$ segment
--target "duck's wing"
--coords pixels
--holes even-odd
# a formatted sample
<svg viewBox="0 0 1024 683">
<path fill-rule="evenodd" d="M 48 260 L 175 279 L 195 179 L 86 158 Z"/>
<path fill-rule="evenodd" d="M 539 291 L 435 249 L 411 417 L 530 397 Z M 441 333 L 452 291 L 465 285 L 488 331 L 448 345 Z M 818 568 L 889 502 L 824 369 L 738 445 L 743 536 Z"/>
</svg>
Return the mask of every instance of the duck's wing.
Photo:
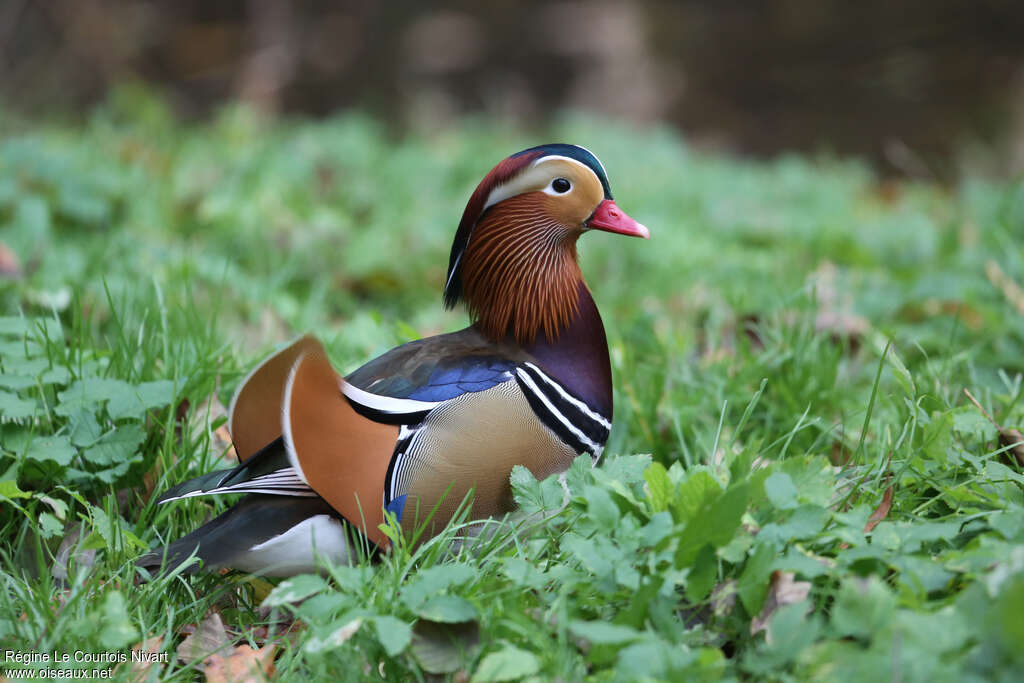
<svg viewBox="0 0 1024 683">
<path fill-rule="evenodd" d="M 439 335 L 403 344 L 367 363 L 346 377 L 346 381 L 355 388 L 377 395 L 395 398 L 435 402 L 451 400 L 463 394 L 484 391 L 512 377 L 517 366 L 530 358 L 520 347 L 510 344 L 496 344 L 483 336 L 473 326 L 457 332 Z"/>
</svg>

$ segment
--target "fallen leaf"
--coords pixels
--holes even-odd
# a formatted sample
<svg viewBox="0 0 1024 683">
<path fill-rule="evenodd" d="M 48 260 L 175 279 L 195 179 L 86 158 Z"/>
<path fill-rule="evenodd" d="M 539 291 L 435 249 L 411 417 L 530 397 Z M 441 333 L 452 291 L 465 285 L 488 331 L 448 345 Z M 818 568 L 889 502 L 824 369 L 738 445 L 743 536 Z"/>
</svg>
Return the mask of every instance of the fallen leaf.
<svg viewBox="0 0 1024 683">
<path fill-rule="evenodd" d="M 259 683 L 272 677 L 275 673 L 274 660 L 276 645 L 272 644 L 264 646 L 258 650 L 253 650 L 247 643 L 236 647 L 230 654 L 223 656 L 214 654 L 204 661 L 203 669 L 207 683 Z"/>
<path fill-rule="evenodd" d="M 735 579 L 730 579 L 717 585 L 713 590 L 710 597 L 710 602 L 714 615 L 720 618 L 726 616 L 731 613 L 735 605 L 737 594 L 737 583 Z"/>
<path fill-rule="evenodd" d="M 894 490 L 892 485 L 888 486 L 883 494 L 882 500 L 873 512 L 867 521 L 864 528 L 864 533 L 870 533 L 881 521 L 885 519 L 891 509 Z"/>
<path fill-rule="evenodd" d="M 54 562 L 51 568 L 51 575 L 62 582 L 68 580 L 68 569 L 69 561 L 75 567 L 79 568 L 92 566 L 95 561 L 97 551 L 93 549 L 83 549 L 82 527 L 79 523 L 70 528 L 60 544 L 54 558 Z"/>
<path fill-rule="evenodd" d="M 853 453 L 850 450 L 842 441 L 837 440 L 832 442 L 829 457 L 830 462 L 836 466 L 844 466 L 849 463 Z"/>
<path fill-rule="evenodd" d="M 751 620 L 750 633 L 754 635 L 762 630 L 766 630 L 766 641 L 771 644 L 771 632 L 767 629 L 769 620 L 778 608 L 807 600 L 812 583 L 804 581 L 794 581 L 795 575 L 791 572 L 777 570 L 772 573 L 770 586 L 764 605 L 760 614 Z"/>
<path fill-rule="evenodd" d="M 192 633 L 184 639 L 177 649 L 177 656 L 180 661 L 187 664 L 199 660 L 226 649 L 231 642 L 219 613 L 210 612 Z"/>
<path fill-rule="evenodd" d="M 20 262 L 14 251 L 9 248 L 6 244 L 0 242 L 0 278 L 17 279 L 21 277 L 22 273 Z"/>
<path fill-rule="evenodd" d="M 148 679 L 152 666 L 160 661 L 159 655 L 163 640 L 161 636 L 153 636 L 133 646 L 128 661 L 117 665 L 115 671 L 124 668 L 127 674 L 127 678 L 132 681 L 142 681 Z"/>
<path fill-rule="evenodd" d="M 1014 456 L 1017 462 L 1018 466 L 1024 467 L 1024 433 L 1017 429 L 1011 428 L 999 428 L 1000 442 L 1002 446 L 1008 448 L 1008 452 Z"/>
</svg>

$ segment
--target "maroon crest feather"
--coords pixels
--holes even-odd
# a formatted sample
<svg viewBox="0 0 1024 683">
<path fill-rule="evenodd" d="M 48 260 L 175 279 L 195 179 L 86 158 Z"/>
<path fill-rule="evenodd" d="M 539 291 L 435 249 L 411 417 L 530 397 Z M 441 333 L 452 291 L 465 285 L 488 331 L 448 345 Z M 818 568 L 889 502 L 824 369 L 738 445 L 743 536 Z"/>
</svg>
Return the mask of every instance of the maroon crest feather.
<svg viewBox="0 0 1024 683">
<path fill-rule="evenodd" d="M 462 297 L 463 290 L 461 278 L 461 258 L 468 244 L 471 233 L 484 212 L 484 205 L 494 188 L 509 181 L 525 167 L 545 153 L 539 149 L 532 149 L 509 157 L 497 164 L 480 182 L 468 201 L 459 225 L 452 247 L 444 295 L 444 303 L 447 308 L 453 308 Z"/>
</svg>

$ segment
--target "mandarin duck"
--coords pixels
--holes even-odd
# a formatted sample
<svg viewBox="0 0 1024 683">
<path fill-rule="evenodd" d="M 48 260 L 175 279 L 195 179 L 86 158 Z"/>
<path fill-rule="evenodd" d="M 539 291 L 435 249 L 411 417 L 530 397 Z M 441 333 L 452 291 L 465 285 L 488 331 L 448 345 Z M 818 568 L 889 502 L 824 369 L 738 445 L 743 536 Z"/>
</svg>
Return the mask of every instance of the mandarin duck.
<svg viewBox="0 0 1024 683">
<path fill-rule="evenodd" d="M 599 458 L 611 428 L 613 397 L 608 349 L 601 317 L 577 263 L 576 238 L 590 229 L 648 238 L 648 230 L 621 211 L 613 200 L 605 169 L 594 155 L 578 145 L 550 144 L 524 150 L 503 160 L 484 177 L 468 201 L 452 245 L 443 299 L 448 309 L 464 301 L 473 324 L 463 330 L 406 343 L 370 361 L 343 379 L 333 368 L 321 344 L 311 336 L 302 337 L 263 361 L 242 380 L 229 406 L 228 428 L 241 464 L 182 483 L 159 497 L 160 503 L 197 496 L 246 493 L 238 503 L 197 530 L 137 561 L 143 567 L 177 566 L 195 554 L 206 569 L 231 568 L 274 577 L 314 571 L 317 555 L 337 564 L 353 560 L 358 542 L 372 551 L 390 547 L 383 525 L 393 519 L 404 534 L 417 533 L 426 538 L 444 528 L 466 499 L 472 520 L 501 516 L 514 510 L 509 474 L 515 465 L 525 466 L 538 478 L 565 471 L 579 453 Z"/>
</svg>

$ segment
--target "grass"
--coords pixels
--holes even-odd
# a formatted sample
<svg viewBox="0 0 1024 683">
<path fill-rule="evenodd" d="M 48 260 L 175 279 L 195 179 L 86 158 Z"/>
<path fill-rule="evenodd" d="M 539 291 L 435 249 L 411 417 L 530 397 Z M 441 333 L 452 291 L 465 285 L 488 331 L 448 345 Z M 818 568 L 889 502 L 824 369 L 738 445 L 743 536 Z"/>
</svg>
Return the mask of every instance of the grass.
<svg viewBox="0 0 1024 683">
<path fill-rule="evenodd" d="M 364 116 L 346 115 L 320 122 L 262 120 L 245 109 L 227 108 L 212 122 L 184 126 L 147 94 L 124 89 L 81 124 L 0 123 L 0 239 L 21 258 L 22 275 L 0 282 L 0 644 L 17 653 L 122 653 L 148 638 L 169 660 L 144 670 L 121 664 L 114 677 L 192 680 L 208 665 L 175 656 L 189 626 L 217 611 L 233 645 L 276 642 L 276 668 L 284 677 L 538 679 L 1011 680 L 1020 669 L 1024 591 L 1024 481 L 1010 441 L 963 394 L 967 388 L 1003 428 L 1024 424 L 1024 300 L 1024 185 L 969 179 L 950 189 L 916 182 L 881 183 L 861 164 L 823 156 L 754 163 L 698 153 L 672 132 L 564 117 L 540 134 L 469 120 L 434 136 L 394 139 Z M 248 367 L 276 344 L 302 331 L 315 330 L 345 372 L 398 343 L 464 325 L 464 314 L 441 311 L 440 298 L 451 236 L 472 187 L 497 160 L 518 149 L 556 138 L 588 145 L 605 162 L 619 205 L 653 230 L 649 244 L 596 233 L 580 241 L 581 262 L 609 329 L 616 395 L 615 428 L 600 468 L 576 461 L 568 479 L 570 502 L 561 512 L 562 488 L 517 470 L 512 483 L 524 512 L 552 515 L 542 525 L 502 525 L 466 553 L 447 552 L 458 528 L 415 550 L 400 542 L 388 557 L 276 584 L 244 575 L 171 576 L 140 584 L 132 560 L 149 547 L 193 528 L 224 504 L 205 500 L 155 508 L 150 494 L 217 466 L 224 448 L 211 434 L 224 420 L 217 414 Z M 61 665 L 104 670 L 109 661 Z"/>
</svg>

